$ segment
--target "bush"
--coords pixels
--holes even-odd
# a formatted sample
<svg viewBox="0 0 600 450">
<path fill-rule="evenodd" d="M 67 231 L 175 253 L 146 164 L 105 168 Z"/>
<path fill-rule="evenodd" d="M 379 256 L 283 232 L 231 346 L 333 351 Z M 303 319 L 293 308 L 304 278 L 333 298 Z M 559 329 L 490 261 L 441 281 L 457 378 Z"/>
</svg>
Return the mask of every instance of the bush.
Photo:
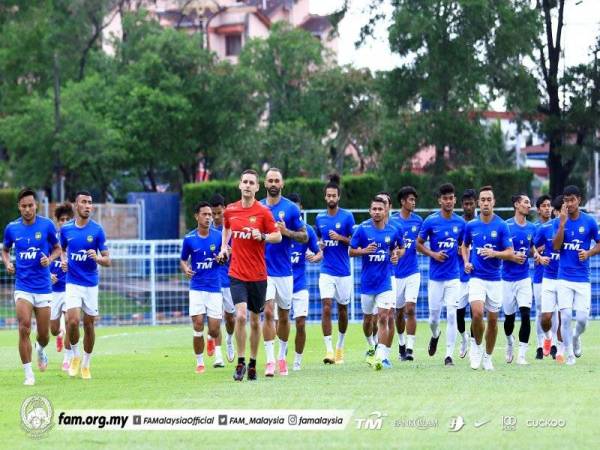
<svg viewBox="0 0 600 450">
<path fill-rule="evenodd" d="M 483 185 L 491 184 L 494 188 L 497 206 L 509 206 L 512 194 L 521 192 L 530 194 L 533 174 L 526 170 L 499 170 L 483 168 L 462 168 L 447 173 L 443 178 L 437 178 L 429 174 L 420 175 L 407 172 L 399 174 L 391 179 L 387 179 L 372 173 L 356 176 L 343 176 L 341 182 L 342 194 L 341 207 L 352 209 L 367 208 L 374 194 L 385 190 L 392 194 L 395 209 L 399 206 L 396 195 L 401 186 L 412 185 L 419 194 L 418 208 L 438 208 L 435 191 L 442 182 L 451 182 L 455 185 L 459 199 L 465 189 L 472 188 L 476 190 Z M 195 228 L 196 224 L 193 215 L 193 207 L 199 200 L 209 200 L 214 193 L 219 193 L 224 196 L 227 203 L 237 201 L 240 197 L 237 180 L 231 181 L 214 181 L 183 185 L 183 198 L 187 229 Z M 285 181 L 284 194 L 294 192 L 300 194 L 305 209 L 321 209 L 325 207 L 323 191 L 326 181 L 317 179 L 291 178 Z M 256 198 L 263 198 L 266 194 L 261 179 L 261 188 Z"/>
<path fill-rule="evenodd" d="M 0 235 L 3 239 L 3 235 L 6 225 L 17 218 L 19 214 L 17 206 L 17 200 L 18 190 L 14 189 L 0 189 Z"/>
</svg>

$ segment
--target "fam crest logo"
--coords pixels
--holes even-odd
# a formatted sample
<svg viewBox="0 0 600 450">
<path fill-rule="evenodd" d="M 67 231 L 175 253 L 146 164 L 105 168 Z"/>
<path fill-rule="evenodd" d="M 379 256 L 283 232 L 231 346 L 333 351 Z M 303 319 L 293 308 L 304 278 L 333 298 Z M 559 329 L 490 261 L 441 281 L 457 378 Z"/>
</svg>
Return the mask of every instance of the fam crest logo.
<svg viewBox="0 0 600 450">
<path fill-rule="evenodd" d="M 38 231 L 38 232 L 35 233 L 35 239 L 37 240 L 41 240 L 42 236 L 42 233 Z"/>
<path fill-rule="evenodd" d="M 25 399 L 21 406 L 20 412 L 22 427 L 32 438 L 41 438 L 53 427 L 54 411 L 52 404 L 46 397 L 39 395 L 34 395 Z"/>
<path fill-rule="evenodd" d="M 92 243 L 93 241 L 93 236 L 89 235 L 88 235 L 86 239 L 88 243 Z"/>
</svg>

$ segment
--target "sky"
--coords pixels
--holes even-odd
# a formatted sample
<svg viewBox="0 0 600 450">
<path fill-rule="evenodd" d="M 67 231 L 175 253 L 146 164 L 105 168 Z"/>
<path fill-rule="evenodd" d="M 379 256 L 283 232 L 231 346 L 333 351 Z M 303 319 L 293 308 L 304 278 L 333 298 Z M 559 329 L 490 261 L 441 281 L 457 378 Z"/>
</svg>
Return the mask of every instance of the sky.
<svg viewBox="0 0 600 450">
<path fill-rule="evenodd" d="M 339 28 L 340 35 L 339 46 L 339 64 L 350 64 L 358 68 L 368 67 L 372 70 L 388 70 L 399 65 L 400 58 L 390 52 L 387 40 L 387 27 L 389 23 L 380 23 L 375 32 L 376 36 L 357 50 L 354 45 L 358 38 L 361 26 L 369 20 L 366 10 L 369 0 L 350 0 L 350 9 Z M 566 0 L 565 13 L 565 26 L 563 30 L 563 45 L 565 49 L 565 63 L 569 66 L 590 61 L 590 48 L 593 44 L 600 31 L 600 0 Z M 318 14 L 329 14 L 342 6 L 344 0 L 312 0 L 310 4 L 311 13 Z M 391 11 L 390 2 L 386 2 L 388 11 Z"/>
</svg>

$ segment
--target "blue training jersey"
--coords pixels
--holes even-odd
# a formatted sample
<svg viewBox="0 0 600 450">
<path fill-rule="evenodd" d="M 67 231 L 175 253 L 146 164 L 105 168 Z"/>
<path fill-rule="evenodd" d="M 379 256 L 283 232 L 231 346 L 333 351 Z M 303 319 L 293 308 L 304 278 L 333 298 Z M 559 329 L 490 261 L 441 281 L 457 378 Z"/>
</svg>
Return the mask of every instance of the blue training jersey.
<svg viewBox="0 0 600 450">
<path fill-rule="evenodd" d="M 323 243 L 323 259 L 321 267 L 321 273 L 327 274 L 332 276 L 341 277 L 350 275 L 350 264 L 348 252 L 348 245 L 340 241 L 329 238 L 329 231 L 334 231 L 343 236 L 348 237 L 352 236 L 355 223 L 354 217 L 351 212 L 341 208 L 340 207 L 335 215 L 330 216 L 327 211 L 318 214 L 315 223 L 315 231 L 317 236 Z"/>
<path fill-rule="evenodd" d="M 230 264 L 230 259 L 226 259 L 228 260 L 224 264 L 219 265 L 220 272 L 221 288 L 229 288 L 230 286 L 229 270 Z M 220 226 L 216 226 L 213 228 L 222 233 L 223 227 L 222 224 Z M 228 244 L 231 245 L 231 240 Z M 220 249 L 220 243 L 219 245 L 219 251 Z"/>
<path fill-rule="evenodd" d="M 577 220 L 567 219 L 565 226 L 564 239 L 560 252 L 560 258 L 558 274 L 558 279 L 575 282 L 590 282 L 590 263 L 589 258 L 583 262 L 579 261 L 578 250 L 589 250 L 591 246 L 591 241 L 600 242 L 598 226 L 594 218 L 588 214 L 581 211 Z M 554 235 L 558 231 L 560 220 L 554 221 Z"/>
<path fill-rule="evenodd" d="M 221 288 L 221 267 L 216 261 L 216 257 L 220 251 L 222 235 L 221 232 L 213 228 L 209 228 L 209 234 L 204 237 L 199 235 L 197 229 L 195 229 L 186 234 L 183 241 L 181 255 L 181 260 L 186 262 L 191 259 L 190 266 L 195 273 L 190 280 L 190 290 L 210 292 L 220 292 Z"/>
<path fill-rule="evenodd" d="M 509 229 L 515 254 L 520 253 L 526 256 L 525 262 L 522 265 L 511 261 L 503 261 L 502 268 L 502 279 L 506 281 L 519 281 L 529 277 L 529 257 L 536 231 L 536 226 L 532 223 L 526 220 L 524 225 L 518 224 L 512 217 L 505 221 Z"/>
<path fill-rule="evenodd" d="M 306 253 L 308 249 L 315 254 L 319 252 L 318 240 L 315 232 L 312 226 L 308 225 L 306 226 L 309 239 L 307 243 L 292 242 L 291 247 L 291 260 L 293 271 L 293 276 L 294 280 L 293 285 L 293 292 L 295 293 L 307 289 L 306 284 Z"/>
<path fill-rule="evenodd" d="M 65 292 L 66 278 L 66 272 L 62 270 L 61 265 L 61 259 L 59 258 L 52 262 L 50 266 L 50 270 L 51 274 L 53 274 L 57 277 L 57 281 L 52 284 L 52 292 Z"/>
<path fill-rule="evenodd" d="M 462 243 L 466 222 L 454 212 L 449 219 L 444 218 L 441 212 L 435 212 L 429 216 L 424 220 L 419 233 L 419 237 L 425 241 L 429 241 L 430 249 L 435 252 L 444 251 L 448 257 L 444 262 L 439 262 L 430 257 L 430 268 L 429 279 L 436 281 L 444 281 L 448 280 L 459 279 L 460 277 L 458 260 L 463 258 L 459 254 L 459 248 Z"/>
<path fill-rule="evenodd" d="M 544 270 L 544 266 L 540 264 L 535 263 L 534 268 L 533 283 L 536 284 L 541 283 L 542 281 Z M 536 237 L 543 224 L 548 222 L 543 223 L 539 220 L 534 223 L 536 227 L 533 244 L 536 248 L 540 246 L 536 244 Z"/>
<path fill-rule="evenodd" d="M 357 228 L 352 237 L 350 245 L 353 249 L 360 248 L 365 248 L 373 242 L 377 244 L 377 249 L 373 254 L 362 255 L 361 288 L 361 294 L 375 295 L 392 289 L 391 281 L 390 262 L 391 252 L 394 248 L 402 243 L 402 234 L 399 229 L 387 223 L 383 229 L 377 229 L 371 219 L 360 224 Z"/>
<path fill-rule="evenodd" d="M 43 267 L 40 263 L 40 259 L 44 256 L 49 257 L 53 248 L 58 242 L 56 235 L 56 229 L 52 221 L 42 216 L 36 216 L 34 221 L 31 225 L 24 224 L 22 217 L 10 223 L 5 227 L 3 243 L 5 249 L 9 249 L 14 246 L 15 264 L 15 290 L 24 291 L 30 293 L 46 294 L 52 292 L 49 267 Z"/>
<path fill-rule="evenodd" d="M 97 286 L 99 282 L 98 265 L 95 261 L 87 256 L 87 251 L 92 249 L 100 252 L 108 250 L 105 234 L 102 226 L 93 220 L 89 220 L 87 224 L 83 227 L 76 226 L 76 220 L 71 220 L 62 226 L 60 234 L 60 242 L 63 249 L 67 251 L 68 270 L 65 282 L 87 287 Z"/>
<path fill-rule="evenodd" d="M 549 264 L 545 266 L 539 265 L 543 270 L 543 278 L 552 279 L 557 279 L 558 275 L 560 253 L 553 250 L 554 225 L 554 221 L 559 219 L 554 219 L 540 225 L 536 232 L 536 235 L 534 239 L 534 245 L 537 247 L 544 247 L 542 255 L 550 258 Z"/>
<path fill-rule="evenodd" d="M 405 253 L 396 266 L 394 274 L 396 278 L 404 278 L 419 272 L 416 248 L 416 242 L 423 220 L 420 216 L 414 213 L 410 214 L 409 218 L 405 219 L 402 217 L 400 213 L 396 213 L 391 216 L 390 221 L 393 225 L 400 225 L 404 233 L 403 238 Z"/>
<path fill-rule="evenodd" d="M 268 276 L 277 277 L 292 276 L 292 269 L 290 251 L 291 244 L 293 240 L 287 237 L 282 237 L 282 242 L 275 244 L 267 243 L 265 255 L 267 267 L 267 272 Z M 299 231 L 305 226 L 301 216 L 300 210 L 297 205 L 285 197 L 281 197 L 279 202 L 274 205 L 269 205 L 266 198 L 259 201 L 270 210 L 276 222 L 284 221 L 287 228 L 292 231 Z"/>
<path fill-rule="evenodd" d="M 498 258 L 489 258 L 485 259 L 479 254 L 483 248 L 490 248 L 498 251 L 502 251 L 512 246 L 510 232 L 506 223 L 498 216 L 494 214 L 492 220 L 488 223 L 484 223 L 480 216 L 468 223 L 465 229 L 464 243 L 467 247 L 471 245 L 470 260 L 474 267 L 471 273 L 471 277 L 489 281 L 501 281 L 501 260 Z"/>
</svg>

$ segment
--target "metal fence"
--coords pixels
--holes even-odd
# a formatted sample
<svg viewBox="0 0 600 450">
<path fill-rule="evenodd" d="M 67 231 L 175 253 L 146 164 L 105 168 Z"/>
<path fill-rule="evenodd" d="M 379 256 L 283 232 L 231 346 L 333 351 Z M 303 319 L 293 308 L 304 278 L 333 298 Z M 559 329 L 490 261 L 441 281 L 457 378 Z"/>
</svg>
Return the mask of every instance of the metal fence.
<svg viewBox="0 0 600 450">
<path fill-rule="evenodd" d="M 188 281 L 179 272 L 179 262 L 182 240 L 145 241 L 136 240 L 108 241 L 109 249 L 113 263 L 111 268 L 101 268 L 99 308 L 101 316 L 100 325 L 148 325 L 188 323 Z M 11 328 L 16 327 L 13 296 L 14 280 L 0 265 L 0 328 Z M 310 297 L 309 320 L 316 321 L 321 319 L 321 303 L 318 290 L 319 265 L 307 263 L 307 280 Z M 419 266 L 422 277 L 419 298 L 417 305 L 417 319 L 428 318 L 427 290 L 428 272 L 428 258 L 419 255 Z M 360 258 L 351 258 L 354 281 L 354 294 L 349 310 L 350 320 L 357 321 L 362 319 L 359 290 L 361 267 Z M 596 318 L 600 317 L 600 258 L 595 257 L 591 259 L 592 269 L 592 302 L 591 315 Z"/>
</svg>

